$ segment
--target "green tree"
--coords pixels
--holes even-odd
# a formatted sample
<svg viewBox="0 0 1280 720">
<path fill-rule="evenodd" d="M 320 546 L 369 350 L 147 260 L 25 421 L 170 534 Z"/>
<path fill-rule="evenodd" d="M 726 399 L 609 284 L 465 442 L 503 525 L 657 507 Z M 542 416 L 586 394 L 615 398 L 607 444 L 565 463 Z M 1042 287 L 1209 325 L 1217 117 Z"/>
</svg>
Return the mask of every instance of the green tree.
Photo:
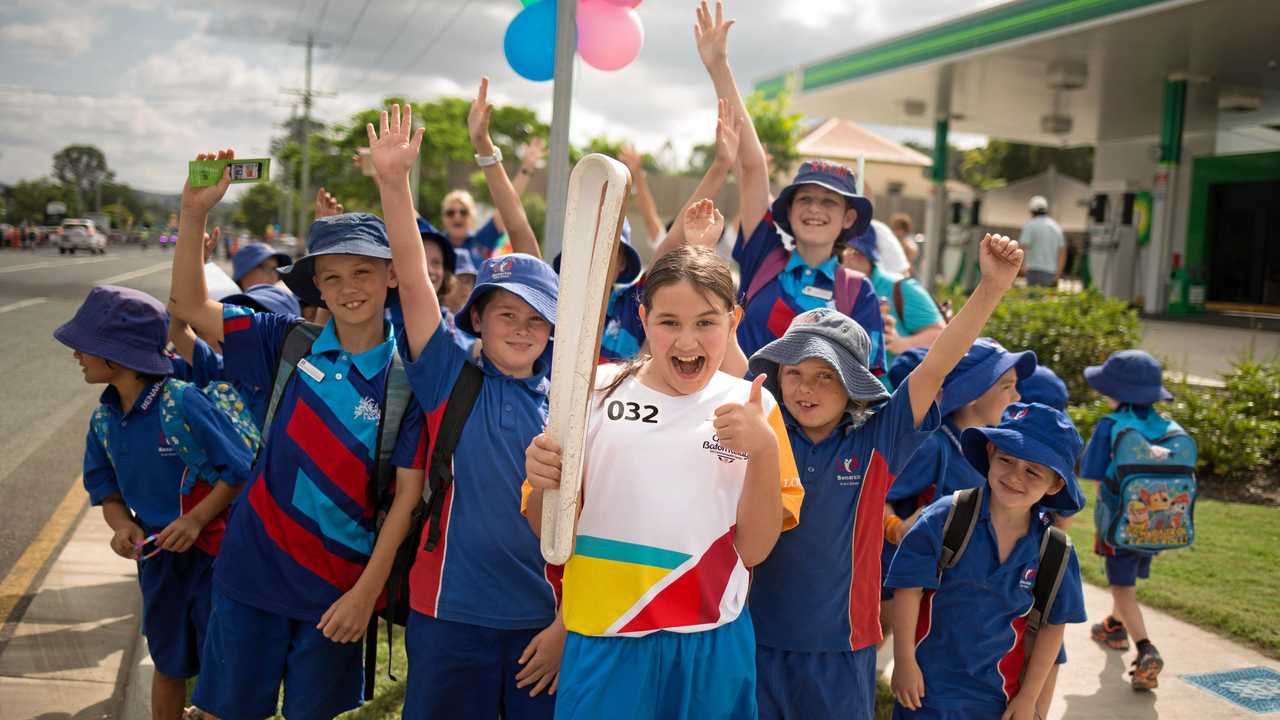
<svg viewBox="0 0 1280 720">
<path fill-rule="evenodd" d="M 103 183 L 112 179 L 114 175 L 109 169 L 104 155 L 97 147 L 90 145 L 71 145 L 64 148 L 52 157 L 53 175 L 55 179 L 72 188 L 76 202 L 76 212 L 81 213 L 86 209 L 90 198 L 95 196 Z M 95 200 L 94 209 L 100 207 Z"/>
<path fill-rule="evenodd" d="M 24 222 L 36 224 L 44 223 L 46 204 L 54 200 L 61 201 L 70 205 L 72 200 L 71 189 L 45 178 L 34 180 L 20 181 L 11 187 L 10 198 L 12 205 L 9 209 L 8 222 L 15 224 Z"/>
<path fill-rule="evenodd" d="M 128 208 L 123 205 L 116 203 L 112 203 L 103 206 L 101 211 L 109 216 L 111 220 L 111 227 L 113 231 L 125 231 L 130 229 L 134 222 L 135 216 Z"/>
<path fill-rule="evenodd" d="M 796 147 L 801 137 L 803 114 L 790 112 L 790 98 L 788 93 L 781 93 L 772 99 L 767 99 L 763 93 L 755 92 L 746 99 L 747 109 L 761 142 L 772 157 L 771 180 L 788 174 L 800 157 Z"/>
<path fill-rule="evenodd" d="M 277 221 L 281 197 L 281 191 L 276 185 L 269 183 L 259 183 L 253 185 L 245 195 L 241 198 L 239 210 L 243 217 L 243 224 L 252 233 L 256 235 L 261 234 L 268 225 L 273 224 Z"/>
<path fill-rule="evenodd" d="M 1017 143 L 992 139 L 986 146 L 964 150 L 949 145 L 948 160 L 948 177 L 959 180 L 979 189 L 990 189 L 1036 175 L 1053 166 L 1063 173 L 1087 183 L 1092 179 L 1094 147 L 1065 148 Z M 907 141 L 908 146 L 931 155 L 932 147 Z"/>
</svg>

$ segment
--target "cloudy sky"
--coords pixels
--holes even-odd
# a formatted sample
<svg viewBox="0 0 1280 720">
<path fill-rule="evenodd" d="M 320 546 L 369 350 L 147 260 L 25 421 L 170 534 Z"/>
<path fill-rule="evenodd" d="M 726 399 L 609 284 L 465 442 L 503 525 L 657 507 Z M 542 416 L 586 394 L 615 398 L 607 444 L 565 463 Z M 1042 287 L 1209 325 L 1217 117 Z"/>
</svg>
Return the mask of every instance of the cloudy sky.
<svg viewBox="0 0 1280 720">
<path fill-rule="evenodd" d="M 503 31 L 520 8 L 520 0 L 51 0 L 9 0 L 0 7 L 0 183 L 48 175 L 51 154 L 69 143 L 92 143 L 102 148 L 119 179 L 146 190 L 176 192 L 182 184 L 186 160 L 198 151 L 233 145 L 242 156 L 264 155 L 276 125 L 288 117 L 296 100 L 281 90 L 303 86 L 304 50 L 291 43 L 313 33 L 324 46 L 316 51 L 313 85 L 335 95 L 317 100 L 315 113 L 325 121 L 339 121 L 393 93 L 415 98 L 473 94 L 480 75 L 489 75 L 495 101 L 530 105 L 549 119 L 552 85 L 521 80 L 504 62 Z M 710 136 L 714 123 L 714 96 L 692 43 L 693 3 L 686 0 L 645 0 L 638 9 L 646 30 L 646 43 L 636 63 L 612 74 L 578 64 L 572 134 L 576 140 L 600 134 L 630 138 L 642 149 L 655 152 L 669 138 L 682 151 Z M 729 0 L 728 13 L 738 19 L 729 45 L 738 80 L 745 86 L 782 69 L 994 4 L 991 0 Z"/>
</svg>

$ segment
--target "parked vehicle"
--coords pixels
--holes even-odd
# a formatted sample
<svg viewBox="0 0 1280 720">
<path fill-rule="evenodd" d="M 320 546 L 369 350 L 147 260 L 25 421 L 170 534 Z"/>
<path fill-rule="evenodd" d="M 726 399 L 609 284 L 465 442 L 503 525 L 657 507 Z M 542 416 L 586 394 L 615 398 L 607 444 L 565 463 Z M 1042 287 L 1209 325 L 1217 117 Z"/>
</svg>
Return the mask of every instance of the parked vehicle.
<svg viewBox="0 0 1280 720">
<path fill-rule="evenodd" d="M 60 254 L 74 254 L 78 250 L 83 250 L 93 254 L 106 254 L 106 236 L 98 230 L 93 220 L 82 218 L 69 218 L 64 220 L 59 229 L 57 243 Z"/>
</svg>

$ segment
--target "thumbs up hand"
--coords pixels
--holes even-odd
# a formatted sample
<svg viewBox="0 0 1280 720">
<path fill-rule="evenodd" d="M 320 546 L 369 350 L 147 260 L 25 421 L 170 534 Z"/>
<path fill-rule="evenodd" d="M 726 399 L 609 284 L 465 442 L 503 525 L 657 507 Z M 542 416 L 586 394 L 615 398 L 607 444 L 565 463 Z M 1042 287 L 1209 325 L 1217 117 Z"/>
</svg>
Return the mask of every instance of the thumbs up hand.
<svg viewBox="0 0 1280 720">
<path fill-rule="evenodd" d="M 759 451 L 776 446 L 777 440 L 767 421 L 762 399 L 762 387 L 767 375 L 761 374 L 754 379 L 747 402 L 743 404 L 733 403 L 724 404 L 715 410 L 713 421 L 718 443 L 731 450 L 749 455 L 755 451 Z"/>
</svg>

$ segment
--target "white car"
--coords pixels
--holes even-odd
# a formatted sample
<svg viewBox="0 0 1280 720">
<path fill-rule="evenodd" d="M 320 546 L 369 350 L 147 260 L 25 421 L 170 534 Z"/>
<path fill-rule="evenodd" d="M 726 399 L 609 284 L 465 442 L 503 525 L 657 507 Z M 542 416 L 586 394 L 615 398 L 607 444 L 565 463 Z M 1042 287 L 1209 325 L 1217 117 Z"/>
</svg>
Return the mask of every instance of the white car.
<svg viewBox="0 0 1280 720">
<path fill-rule="evenodd" d="M 65 219 L 61 225 L 57 243 L 60 254 L 73 254 L 78 250 L 88 251 L 92 254 L 106 254 L 106 236 L 99 231 L 93 221 L 88 219 Z"/>
</svg>

